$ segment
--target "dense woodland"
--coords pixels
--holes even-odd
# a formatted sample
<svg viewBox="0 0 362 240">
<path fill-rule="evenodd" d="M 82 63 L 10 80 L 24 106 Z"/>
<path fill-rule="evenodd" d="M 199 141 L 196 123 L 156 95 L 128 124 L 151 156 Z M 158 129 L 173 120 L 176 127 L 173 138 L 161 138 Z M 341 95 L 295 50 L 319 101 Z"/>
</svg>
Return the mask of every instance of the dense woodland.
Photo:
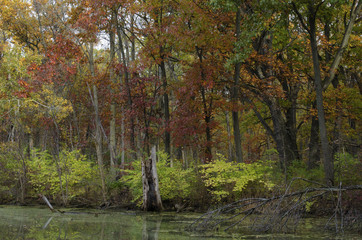
<svg viewBox="0 0 362 240">
<path fill-rule="evenodd" d="M 158 153 L 157 167 L 162 201 L 166 207 L 207 209 L 209 205 L 226 203 L 245 197 L 271 195 L 293 178 L 298 177 L 329 186 L 361 185 L 361 119 L 362 115 L 361 46 L 361 0 L 269 0 L 265 1 L 237 0 L 148 0 L 144 1 L 112 0 L 101 1 L 95 0 L 0 0 L 0 203 L 24 203 L 40 201 L 38 194 L 43 194 L 56 204 L 85 206 L 142 204 L 141 160 L 149 157 L 152 146 L 156 146 Z M 347 197 L 345 203 L 361 201 L 361 191 Z M 292 186 L 298 189 L 312 182 L 304 182 Z"/>
</svg>

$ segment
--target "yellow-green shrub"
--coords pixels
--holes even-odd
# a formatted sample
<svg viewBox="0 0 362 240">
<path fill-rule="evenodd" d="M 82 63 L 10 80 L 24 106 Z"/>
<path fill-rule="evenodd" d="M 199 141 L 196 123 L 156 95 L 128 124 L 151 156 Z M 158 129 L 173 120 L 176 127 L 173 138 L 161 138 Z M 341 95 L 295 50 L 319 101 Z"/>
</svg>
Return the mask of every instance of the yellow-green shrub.
<svg viewBox="0 0 362 240">
<path fill-rule="evenodd" d="M 272 169 L 268 166 L 257 162 L 248 164 L 246 163 L 240 163 L 228 162 L 224 156 L 220 154 L 218 154 L 215 160 L 207 164 L 202 165 L 201 174 L 202 172 L 202 178 L 204 183 L 214 198 L 215 201 L 220 201 L 232 195 L 236 196 L 240 196 L 247 186 L 254 184 L 260 186 L 264 188 L 270 188 L 273 186 L 272 182 L 268 178 L 268 173 L 270 173 Z"/>
<path fill-rule="evenodd" d="M 22 158 L 22 154 L 16 151 L 16 144 L 11 142 L 7 143 L 1 143 L 0 146 L 0 201 L 8 201 L 16 197 L 20 190 L 20 178 L 25 176 L 25 170 L 23 170 L 27 167 L 23 165 Z"/>
<path fill-rule="evenodd" d="M 53 198 L 58 198 L 62 197 L 65 203 L 71 200 L 75 197 L 80 196 L 86 193 L 86 188 L 92 186 L 98 178 L 98 174 L 97 169 L 85 156 L 81 154 L 79 150 L 69 151 L 63 149 L 57 158 L 51 155 L 46 151 L 33 150 L 31 159 L 28 161 L 30 182 L 35 192 L 45 194 Z"/>
<path fill-rule="evenodd" d="M 180 199 L 188 198 L 191 192 L 192 185 L 195 180 L 195 173 L 193 169 L 183 169 L 181 162 L 174 162 L 173 167 L 168 166 L 167 161 L 167 154 L 161 151 L 157 153 L 158 158 L 158 162 L 156 163 L 159 182 L 160 192 L 162 201 L 176 201 Z M 141 160 L 137 160 L 132 163 L 133 170 L 124 170 L 125 175 L 123 175 L 121 179 L 122 183 L 129 187 L 133 197 L 133 201 L 137 203 L 139 206 L 142 204 L 143 188 L 142 183 L 142 179 Z"/>
</svg>

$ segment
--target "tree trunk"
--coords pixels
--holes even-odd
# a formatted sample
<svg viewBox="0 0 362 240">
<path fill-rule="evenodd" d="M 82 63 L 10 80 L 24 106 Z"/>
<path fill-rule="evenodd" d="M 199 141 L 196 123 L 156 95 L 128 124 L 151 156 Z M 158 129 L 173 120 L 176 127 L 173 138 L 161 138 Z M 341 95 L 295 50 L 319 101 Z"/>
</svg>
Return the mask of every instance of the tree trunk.
<svg viewBox="0 0 362 240">
<path fill-rule="evenodd" d="M 234 141 L 236 157 L 237 162 L 243 162 L 243 157 L 241 143 L 241 137 L 239 123 L 239 117 L 238 113 L 237 104 L 239 100 L 238 96 L 239 86 L 240 70 L 241 64 L 239 61 L 235 64 L 234 79 L 234 84 L 233 84 L 231 96 L 233 104 L 232 115 L 233 129 L 234 137 Z M 240 36 L 241 10 L 239 6 L 237 8 L 235 27 L 236 29 L 236 36 L 237 40 L 235 41 L 240 41 Z"/>
<path fill-rule="evenodd" d="M 106 194 L 105 178 L 103 162 L 103 153 L 102 140 L 101 123 L 99 114 L 98 97 L 96 85 L 93 85 L 93 97 L 95 112 L 95 121 L 96 129 L 95 138 L 97 158 L 98 165 L 101 179 L 102 195 L 104 203 L 107 201 Z"/>
<path fill-rule="evenodd" d="M 132 108 L 132 104 L 133 104 L 130 86 L 129 83 L 129 74 L 128 70 L 129 54 L 126 55 L 124 49 L 122 38 L 123 34 L 122 33 L 121 27 L 117 21 L 116 27 L 117 26 L 118 48 L 118 57 L 120 62 L 123 66 L 124 76 L 123 75 L 124 80 L 124 84 L 126 89 L 128 104 L 128 108 Z M 133 159 L 137 159 L 136 139 L 135 132 L 135 121 L 133 117 L 131 117 L 130 122 L 130 144 L 132 152 L 131 154 L 131 158 Z M 128 51 L 128 47 L 126 47 L 127 53 Z"/>
<path fill-rule="evenodd" d="M 110 153 L 110 159 L 111 171 L 113 172 L 115 167 L 117 154 L 116 145 L 116 105 L 114 97 L 114 91 L 112 85 L 111 87 L 111 94 L 112 96 L 110 109 L 111 113 L 110 126 L 109 147 Z M 112 11 L 111 27 L 109 31 L 110 43 L 110 74 L 109 72 L 111 82 L 114 84 L 116 83 L 115 77 L 114 76 L 113 63 L 115 55 L 115 34 L 113 31 L 113 26 L 117 23 L 115 22 L 116 14 L 116 13 Z"/>
<path fill-rule="evenodd" d="M 283 126 L 283 119 L 282 119 L 280 110 L 272 104 L 269 108 L 270 108 L 271 115 L 273 123 L 274 130 L 273 131 L 273 137 L 275 141 L 277 150 L 279 155 L 280 165 L 281 169 L 283 169 L 285 173 L 288 165 L 291 160 L 288 156 L 289 150 L 288 148 L 287 150 L 287 143 L 285 138 L 284 138 L 286 134 L 285 129 Z"/>
<path fill-rule="evenodd" d="M 284 120 L 282 112 L 277 102 L 275 101 L 265 99 L 264 101 L 267 105 L 270 111 L 273 124 L 273 130 L 268 126 L 259 114 L 256 116 L 261 120 L 263 125 L 266 129 L 268 133 L 272 136 L 276 144 L 277 150 L 279 154 L 280 166 L 285 172 L 287 168 L 293 160 L 297 160 L 300 158 L 297 146 L 296 139 L 296 128 L 290 125 L 294 125 L 292 120 L 289 119 L 290 122 Z"/>
<path fill-rule="evenodd" d="M 205 133 L 206 137 L 205 150 L 205 158 L 204 163 L 210 162 L 212 158 L 212 150 L 211 146 L 212 138 L 211 129 L 210 127 L 212 119 L 212 110 L 213 100 L 211 96 L 209 100 L 208 100 L 206 96 L 206 94 L 205 87 L 201 85 L 200 87 L 202 100 L 203 110 L 203 116 L 205 123 Z M 200 68 L 201 72 L 200 73 L 202 81 L 203 82 L 207 82 L 206 78 L 203 65 L 203 52 L 202 48 L 196 47 L 196 52 L 199 58 Z"/>
<path fill-rule="evenodd" d="M 350 16 L 350 20 L 345 31 L 342 41 L 338 50 L 335 56 L 332 64 L 329 71 L 329 78 L 328 78 L 322 83 L 323 90 L 325 90 L 333 80 L 335 76 L 336 72 L 337 69 L 342 59 L 343 53 L 347 46 L 354 25 L 362 6 L 362 2 L 359 0 L 356 6 L 355 5 L 356 1 L 353 1 L 354 5 L 351 7 Z"/>
<path fill-rule="evenodd" d="M 328 140 L 323 103 L 323 96 L 321 75 L 320 71 L 320 67 L 316 37 L 316 11 L 312 3 L 310 3 L 309 8 L 309 14 L 308 18 L 310 29 L 309 28 L 310 39 L 310 43 L 312 54 L 315 84 L 316 98 L 319 126 L 320 136 L 324 161 L 324 167 L 325 177 L 327 185 L 334 185 L 334 173 L 333 158 L 330 151 L 331 150 L 329 144 Z"/>
<path fill-rule="evenodd" d="M 318 120 L 316 117 L 312 117 L 311 130 L 310 134 L 309 149 L 308 168 L 308 169 L 312 169 L 318 166 L 318 163 L 320 159 L 320 155 L 319 136 L 319 125 Z"/>
<path fill-rule="evenodd" d="M 289 151 L 288 155 L 290 159 L 288 160 L 301 160 L 301 159 L 298 148 L 297 141 L 297 113 L 296 115 L 297 109 L 297 101 L 299 89 L 299 86 L 291 83 L 290 83 L 288 88 L 287 86 L 287 80 L 283 79 L 281 79 L 283 86 L 284 91 L 289 93 L 287 95 L 290 105 L 286 107 L 285 112 L 285 118 L 286 120 L 284 125 L 285 127 L 285 136 L 284 136 L 287 147 L 287 151 Z"/>
<path fill-rule="evenodd" d="M 163 209 L 160 192 L 156 164 L 156 147 L 154 146 L 151 151 L 151 156 L 147 159 L 142 160 L 142 171 L 143 193 L 143 209 L 146 211 L 160 211 Z"/>
<path fill-rule="evenodd" d="M 231 129 L 230 125 L 229 112 L 225 112 L 226 124 L 227 128 L 228 142 L 228 150 L 229 156 L 228 158 L 230 162 L 233 162 L 235 158 L 234 157 L 233 146 L 231 138 Z"/>
<path fill-rule="evenodd" d="M 121 110 L 122 115 L 121 120 L 121 165 L 122 169 L 124 169 L 125 163 L 125 126 L 123 113 L 124 113 L 123 107 Z"/>
<path fill-rule="evenodd" d="M 97 88 L 95 84 L 93 84 L 92 87 L 92 91 L 93 105 L 95 113 L 95 140 L 97 159 L 100 175 L 101 179 L 102 195 L 104 203 L 107 201 L 106 194 L 105 176 L 104 172 L 103 159 L 102 135 L 102 132 L 101 127 L 102 129 L 99 113 L 98 97 Z M 95 75 L 94 63 L 93 54 L 93 43 L 90 43 L 88 56 L 90 72 L 92 77 L 96 76 Z"/>
<path fill-rule="evenodd" d="M 205 156 L 205 163 L 210 162 L 212 159 L 212 139 L 210 126 L 211 120 L 212 119 L 208 116 L 205 117 L 206 130 L 205 128 L 206 134 L 206 139 Z"/>
<path fill-rule="evenodd" d="M 171 140 L 169 128 L 170 115 L 169 110 L 169 97 L 167 91 L 167 80 L 165 64 L 164 58 L 162 55 L 162 60 L 160 64 L 161 74 L 161 76 L 164 94 L 163 92 L 163 99 L 164 125 L 165 131 L 164 136 L 165 152 L 169 155 L 167 156 L 171 157 Z M 161 46 L 161 50 L 160 51 L 163 55 L 163 51 Z"/>
<path fill-rule="evenodd" d="M 333 80 L 344 51 L 347 46 L 352 30 L 354 24 L 362 7 L 361 1 L 353 1 L 353 3 L 350 12 L 350 19 L 345 32 L 340 46 L 335 56 L 332 64 L 329 70 L 329 76 L 323 83 L 321 77 L 317 42 L 316 37 L 316 21 L 318 8 L 323 2 L 319 3 L 315 8 L 313 0 L 308 3 L 308 20 L 309 28 L 306 24 L 303 17 L 297 8 L 295 3 L 293 1 L 292 4 L 293 8 L 299 19 L 304 29 L 308 31 L 310 38 L 310 43 L 312 54 L 314 74 L 316 97 L 317 109 L 318 113 L 319 129 L 323 155 L 324 159 L 324 167 L 326 182 L 329 185 L 333 185 L 334 181 L 334 175 L 333 156 L 330 151 L 331 151 L 328 140 L 323 105 L 323 92 Z M 328 34 L 328 26 L 325 34 Z"/>
</svg>

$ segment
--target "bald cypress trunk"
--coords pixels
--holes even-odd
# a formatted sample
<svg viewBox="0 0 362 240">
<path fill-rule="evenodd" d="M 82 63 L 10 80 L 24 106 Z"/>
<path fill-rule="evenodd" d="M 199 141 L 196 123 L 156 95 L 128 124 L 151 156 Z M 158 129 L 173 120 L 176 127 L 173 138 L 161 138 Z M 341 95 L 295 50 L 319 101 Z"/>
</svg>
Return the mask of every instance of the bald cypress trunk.
<svg viewBox="0 0 362 240">
<path fill-rule="evenodd" d="M 142 171 L 143 193 L 143 209 L 146 211 L 160 211 L 163 209 L 160 192 L 156 164 L 156 146 L 153 146 L 151 152 L 151 156 L 147 159 L 142 160 Z"/>
</svg>

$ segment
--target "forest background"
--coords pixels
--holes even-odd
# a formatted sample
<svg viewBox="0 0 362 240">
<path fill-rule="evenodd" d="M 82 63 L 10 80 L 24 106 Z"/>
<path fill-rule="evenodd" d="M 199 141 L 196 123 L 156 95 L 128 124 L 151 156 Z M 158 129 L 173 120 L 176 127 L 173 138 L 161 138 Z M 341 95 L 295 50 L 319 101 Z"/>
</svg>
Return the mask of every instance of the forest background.
<svg viewBox="0 0 362 240">
<path fill-rule="evenodd" d="M 153 0 L 139 1 L 117 0 L 69 0 L 47 1 L 0 0 L 0 203 L 17 203 L 24 204 L 40 200 L 38 194 L 46 195 L 51 201 L 60 205 L 94 206 L 106 203 L 115 205 L 142 204 L 141 160 L 149 157 L 151 146 L 156 145 L 158 152 L 158 171 L 162 201 L 166 207 L 181 204 L 200 209 L 250 196 L 266 196 L 274 193 L 293 178 L 298 177 L 320 182 L 328 186 L 361 184 L 361 117 L 362 113 L 361 50 L 361 1 L 349 0 L 303 0 L 297 1 L 279 0 L 259 1 L 237 0 Z M 360 201 L 361 193 L 349 197 L 346 204 Z M 301 188 L 305 182 L 292 187 Z"/>
</svg>

